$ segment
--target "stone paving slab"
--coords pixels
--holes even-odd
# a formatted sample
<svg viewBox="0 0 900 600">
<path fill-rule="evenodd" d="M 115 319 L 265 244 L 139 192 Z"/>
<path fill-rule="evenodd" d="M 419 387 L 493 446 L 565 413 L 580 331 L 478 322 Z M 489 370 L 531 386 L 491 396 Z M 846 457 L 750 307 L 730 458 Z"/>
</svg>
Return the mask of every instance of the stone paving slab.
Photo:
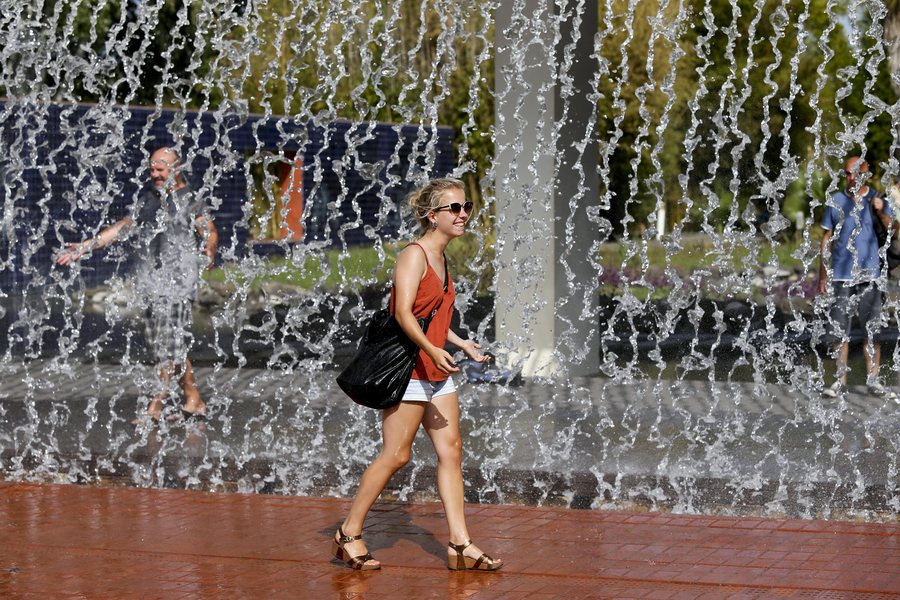
<svg viewBox="0 0 900 600">
<path fill-rule="evenodd" d="M 371 551 L 385 565 L 381 571 L 360 574 L 329 558 L 330 540 L 348 505 L 347 499 L 251 494 L 217 494 L 195 491 L 0 482 L 0 598 L 299 598 L 380 599 L 385 598 L 548 599 L 584 600 L 607 598 L 799 598 L 880 600 L 900 597 L 900 524 L 885 524 L 579 510 L 502 505 L 468 505 L 469 530 L 483 548 L 507 563 L 499 573 L 454 572 L 446 570 L 445 524 L 439 503 L 381 502 L 372 510 L 365 533 Z"/>
</svg>

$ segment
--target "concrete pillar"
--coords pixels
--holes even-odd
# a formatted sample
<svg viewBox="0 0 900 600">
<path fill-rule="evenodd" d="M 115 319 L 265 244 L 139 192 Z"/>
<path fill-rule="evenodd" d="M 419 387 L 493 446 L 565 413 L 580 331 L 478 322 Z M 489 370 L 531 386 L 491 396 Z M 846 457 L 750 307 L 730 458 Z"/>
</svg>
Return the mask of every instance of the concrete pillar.
<svg viewBox="0 0 900 600">
<path fill-rule="evenodd" d="M 598 148 L 591 87 L 597 64 L 591 57 L 598 16 L 596 0 L 568 0 L 563 10 L 551 0 L 513 0 L 501 2 L 496 12 L 496 138 L 495 189 L 498 226 L 497 253 L 496 322 L 497 338 L 510 366 L 521 367 L 524 376 L 587 375 L 599 371 L 599 353 L 597 271 L 593 262 L 599 259 L 599 232 L 588 216 L 588 208 L 598 206 Z M 581 35 L 573 46 L 575 30 Z"/>
</svg>

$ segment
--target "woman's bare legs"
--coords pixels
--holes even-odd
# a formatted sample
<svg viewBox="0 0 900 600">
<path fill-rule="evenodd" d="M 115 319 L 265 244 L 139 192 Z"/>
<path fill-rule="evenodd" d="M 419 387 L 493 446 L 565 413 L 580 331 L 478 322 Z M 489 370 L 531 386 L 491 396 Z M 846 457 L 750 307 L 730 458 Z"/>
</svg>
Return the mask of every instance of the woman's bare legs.
<svg viewBox="0 0 900 600">
<path fill-rule="evenodd" d="M 462 442 L 459 430 L 459 406 L 457 393 L 434 397 L 431 403 L 426 405 L 424 418 L 422 423 L 432 442 L 438 459 L 437 476 L 438 490 L 447 519 L 451 544 L 463 545 L 470 539 L 465 520 L 464 505 L 464 484 L 461 467 L 462 459 Z M 477 559 L 483 552 L 473 544 L 466 548 L 464 554 Z M 496 559 L 495 563 L 502 562 Z"/>
<path fill-rule="evenodd" d="M 394 473 L 408 463 L 412 444 L 425 413 L 426 403 L 417 402 L 401 402 L 400 404 L 384 411 L 382 420 L 383 440 L 382 450 L 365 471 L 350 509 L 341 527 L 345 535 L 354 536 L 361 534 L 366 515 L 383 490 Z M 361 539 L 347 544 L 343 547 L 350 556 L 361 556 L 367 552 L 365 545 Z"/>
</svg>

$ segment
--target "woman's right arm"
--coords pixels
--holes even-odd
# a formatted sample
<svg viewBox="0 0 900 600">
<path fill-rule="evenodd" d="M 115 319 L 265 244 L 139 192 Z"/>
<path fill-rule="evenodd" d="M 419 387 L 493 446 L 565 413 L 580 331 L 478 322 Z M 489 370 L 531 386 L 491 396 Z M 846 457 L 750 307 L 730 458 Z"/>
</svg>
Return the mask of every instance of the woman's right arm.
<svg viewBox="0 0 900 600">
<path fill-rule="evenodd" d="M 418 288 L 427 268 L 427 264 L 424 253 L 418 248 L 407 247 L 399 255 L 394 271 L 393 285 L 394 291 L 394 316 L 404 333 L 420 348 L 425 352 L 438 369 L 446 373 L 453 373 L 459 370 L 453 364 L 451 355 L 445 350 L 437 347 L 430 342 L 420 327 L 412 311 Z"/>
</svg>

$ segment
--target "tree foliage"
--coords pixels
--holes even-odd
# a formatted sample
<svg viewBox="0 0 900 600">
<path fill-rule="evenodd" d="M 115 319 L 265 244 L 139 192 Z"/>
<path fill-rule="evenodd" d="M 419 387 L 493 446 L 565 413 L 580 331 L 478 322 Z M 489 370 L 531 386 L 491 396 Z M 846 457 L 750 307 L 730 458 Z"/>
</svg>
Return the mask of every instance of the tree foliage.
<svg viewBox="0 0 900 600">
<path fill-rule="evenodd" d="M 819 0 L 768 0 L 758 3 L 747 0 L 692 0 L 684 5 L 665 2 L 637 2 L 631 11 L 626 0 L 608 1 L 600 17 L 600 30 L 606 32 L 600 54 L 611 66 L 611 76 L 604 81 L 599 109 L 602 140 L 610 140 L 605 178 L 609 215 L 621 233 L 653 224 L 653 213 L 664 206 L 668 228 L 718 228 L 726 222 L 743 228 L 781 210 L 788 193 L 797 193 L 796 181 L 827 177 L 849 152 L 865 151 L 873 163 L 889 161 L 894 136 L 889 113 L 880 107 L 897 102 L 872 17 L 848 15 L 846 5 Z M 822 195 L 823 191 L 810 185 L 802 193 Z"/>
<path fill-rule="evenodd" d="M 717 228 L 726 223 L 748 228 L 762 216 L 780 213 L 786 202 L 805 204 L 836 184 L 832 174 L 848 152 L 865 151 L 878 176 L 897 175 L 896 126 L 889 109 L 897 103 L 897 60 L 900 2 L 862 4 L 840 0 L 599 0 L 598 67 L 602 71 L 597 108 L 601 154 L 601 198 L 619 233 L 654 228 Z M 6 54 L 6 70 L 32 73 L 43 81 L 41 92 L 47 99 L 151 105 L 280 115 L 321 123 L 336 119 L 450 125 L 471 196 L 478 200 L 494 154 L 492 138 L 494 74 L 492 4 L 483 0 L 247 0 L 236 3 L 167 0 L 71 2 L 48 0 L 37 7 L 23 6 L 23 21 L 33 25 L 6 33 L 5 40 L 33 50 Z M 664 211 L 666 224 L 654 222 Z"/>
</svg>

